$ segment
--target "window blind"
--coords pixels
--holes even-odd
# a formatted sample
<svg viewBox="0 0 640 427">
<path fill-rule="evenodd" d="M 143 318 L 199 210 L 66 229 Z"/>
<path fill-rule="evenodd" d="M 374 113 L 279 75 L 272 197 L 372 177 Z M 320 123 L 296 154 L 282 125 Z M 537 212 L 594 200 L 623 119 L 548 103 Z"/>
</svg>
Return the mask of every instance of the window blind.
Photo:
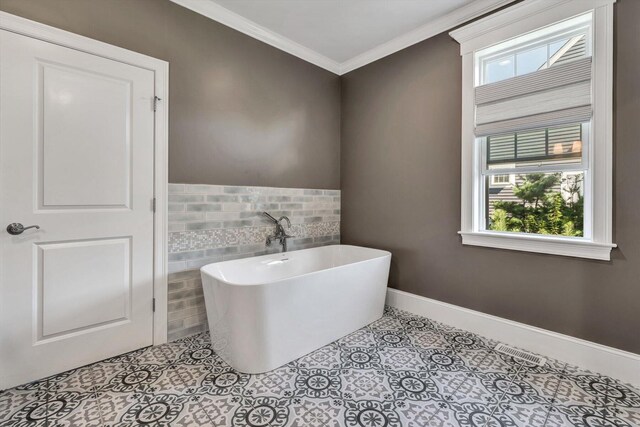
<svg viewBox="0 0 640 427">
<path fill-rule="evenodd" d="M 556 126 L 571 123 L 584 122 L 590 120 L 592 112 L 591 103 L 591 80 L 592 58 L 588 57 L 564 63 L 528 74 L 476 87 L 475 92 L 475 136 L 485 136 L 522 130 Z"/>
</svg>

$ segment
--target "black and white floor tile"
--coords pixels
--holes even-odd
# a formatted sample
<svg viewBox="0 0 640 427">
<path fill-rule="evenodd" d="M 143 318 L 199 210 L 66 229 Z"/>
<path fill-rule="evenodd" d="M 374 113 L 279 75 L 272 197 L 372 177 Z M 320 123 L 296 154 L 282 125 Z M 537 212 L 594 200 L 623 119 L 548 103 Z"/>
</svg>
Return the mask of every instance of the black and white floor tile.
<svg viewBox="0 0 640 427">
<path fill-rule="evenodd" d="M 352 334 L 271 372 L 255 375 L 239 373 L 222 361 L 211 348 L 208 334 L 204 333 L 160 346 L 142 349 L 0 393 L 0 426 L 185 426 L 300 427 L 454 427 L 544 427 L 640 427 L 640 391 L 613 379 L 552 360 L 542 367 L 524 364 L 493 351 L 496 343 L 476 335 L 388 307 L 383 318 Z"/>
</svg>

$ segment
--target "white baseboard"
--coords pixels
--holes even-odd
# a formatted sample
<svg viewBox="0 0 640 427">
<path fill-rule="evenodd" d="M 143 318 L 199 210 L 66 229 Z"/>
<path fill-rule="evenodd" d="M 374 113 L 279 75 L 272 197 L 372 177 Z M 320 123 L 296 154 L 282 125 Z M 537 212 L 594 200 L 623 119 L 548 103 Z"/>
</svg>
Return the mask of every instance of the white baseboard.
<svg viewBox="0 0 640 427">
<path fill-rule="evenodd" d="M 554 332 L 480 312 L 394 289 L 388 289 L 386 302 L 389 306 L 427 317 L 436 321 L 475 333 L 479 335 L 527 350 L 618 379 L 625 383 L 640 386 L 640 355 Z"/>
</svg>

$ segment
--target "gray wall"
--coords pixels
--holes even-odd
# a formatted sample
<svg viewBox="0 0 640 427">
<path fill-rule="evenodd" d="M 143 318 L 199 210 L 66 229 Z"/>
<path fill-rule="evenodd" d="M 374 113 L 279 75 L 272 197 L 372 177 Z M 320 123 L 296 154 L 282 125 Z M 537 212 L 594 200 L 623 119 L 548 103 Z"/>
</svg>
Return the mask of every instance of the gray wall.
<svg viewBox="0 0 640 427">
<path fill-rule="evenodd" d="M 640 0 L 619 0 L 616 5 L 615 192 L 615 239 L 619 246 L 611 263 L 462 246 L 458 237 L 460 210 L 460 90 L 461 68 L 458 45 L 444 33 L 339 78 L 330 73 L 173 4 L 165 0 L 0 0 L 0 9 L 162 59 L 170 61 L 170 182 L 317 188 L 339 188 L 342 170 L 342 242 L 390 249 L 394 255 L 390 285 L 403 290 L 635 352 L 640 353 L 640 179 L 640 119 Z"/>
<path fill-rule="evenodd" d="M 170 62 L 170 119 L 169 170 L 170 182 L 190 183 L 338 189 L 340 184 L 339 161 L 340 147 L 340 82 L 338 76 L 165 0 L 0 0 L 0 10 L 18 15 Z"/>
<path fill-rule="evenodd" d="M 462 245 L 456 233 L 460 226 L 460 189 L 461 63 L 458 44 L 445 33 L 343 76 L 342 83 L 342 242 L 384 248 L 393 252 L 390 285 L 402 290 L 634 352 L 640 352 L 640 160 L 640 0 L 621 0 L 616 4 L 615 121 L 615 240 L 620 249 L 614 251 L 611 263 L 466 246 Z"/>
</svg>

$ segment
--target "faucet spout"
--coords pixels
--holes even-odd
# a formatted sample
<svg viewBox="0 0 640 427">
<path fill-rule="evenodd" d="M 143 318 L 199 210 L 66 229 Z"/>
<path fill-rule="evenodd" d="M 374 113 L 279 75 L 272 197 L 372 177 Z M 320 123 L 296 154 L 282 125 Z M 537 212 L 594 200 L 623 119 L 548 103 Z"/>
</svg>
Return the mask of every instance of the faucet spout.
<svg viewBox="0 0 640 427">
<path fill-rule="evenodd" d="M 283 216 L 279 218 L 278 223 L 280 223 L 283 219 L 285 220 L 287 224 L 287 228 L 291 228 L 291 223 L 288 217 L 287 216 Z"/>
</svg>

